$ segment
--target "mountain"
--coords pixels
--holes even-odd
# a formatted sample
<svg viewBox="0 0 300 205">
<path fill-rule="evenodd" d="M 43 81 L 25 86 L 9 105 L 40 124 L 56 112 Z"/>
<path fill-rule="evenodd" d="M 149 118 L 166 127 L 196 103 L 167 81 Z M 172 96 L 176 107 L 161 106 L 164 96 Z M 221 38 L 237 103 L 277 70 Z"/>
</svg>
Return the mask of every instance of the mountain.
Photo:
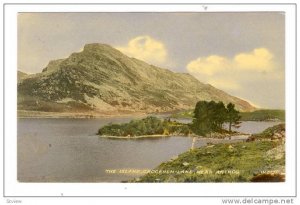
<svg viewBox="0 0 300 205">
<path fill-rule="evenodd" d="M 169 70 L 150 65 L 140 60 L 134 58 L 130 58 L 119 51 L 108 45 L 102 44 L 87 44 L 81 52 L 71 54 L 68 58 L 50 61 L 46 68 L 40 73 L 25 76 L 18 81 L 18 110 L 52 111 L 53 112 L 91 112 L 109 114 L 138 112 L 143 113 L 166 112 L 193 108 L 198 100 L 208 100 L 222 101 L 225 103 L 233 102 L 240 111 L 250 111 L 256 109 L 246 101 L 230 95 L 221 90 L 217 89 L 210 85 L 202 83 L 188 73 L 176 73 Z"/>
</svg>

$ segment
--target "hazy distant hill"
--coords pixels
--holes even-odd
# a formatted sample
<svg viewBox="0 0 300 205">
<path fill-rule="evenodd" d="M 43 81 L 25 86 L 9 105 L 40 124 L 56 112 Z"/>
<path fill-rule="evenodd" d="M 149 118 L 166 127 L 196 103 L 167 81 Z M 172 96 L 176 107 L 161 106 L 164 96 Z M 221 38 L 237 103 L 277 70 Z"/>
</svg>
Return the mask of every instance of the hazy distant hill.
<svg viewBox="0 0 300 205">
<path fill-rule="evenodd" d="M 193 108 L 198 100 L 209 100 L 222 101 L 226 103 L 231 102 L 235 104 L 237 108 L 243 111 L 250 111 L 255 109 L 249 103 L 236 97 L 230 95 L 210 85 L 202 83 L 192 76 L 185 73 L 175 73 L 169 70 L 150 65 L 140 60 L 134 58 L 130 58 L 108 45 L 102 44 L 87 44 L 82 52 L 71 54 L 68 58 L 58 60 L 50 61 L 47 67 L 43 69 L 42 73 L 26 76 L 26 78 L 18 80 L 18 110 L 32 110 L 66 112 L 75 111 L 79 112 L 92 111 L 103 113 L 132 112 L 142 112 L 146 113 L 155 112 L 162 112 Z"/>
<path fill-rule="evenodd" d="M 27 76 L 29 75 L 21 71 L 17 71 L 17 81 L 19 82 Z"/>
</svg>

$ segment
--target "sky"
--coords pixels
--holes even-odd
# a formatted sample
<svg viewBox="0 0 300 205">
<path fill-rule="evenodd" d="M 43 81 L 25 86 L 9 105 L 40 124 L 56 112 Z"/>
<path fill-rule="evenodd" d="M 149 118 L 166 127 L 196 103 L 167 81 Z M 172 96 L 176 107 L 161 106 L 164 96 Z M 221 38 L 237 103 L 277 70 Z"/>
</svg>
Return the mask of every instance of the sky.
<svg viewBox="0 0 300 205">
<path fill-rule="evenodd" d="M 72 53 L 80 51 L 87 43 L 103 43 L 111 45 L 125 54 L 145 61 L 151 64 L 170 69 L 175 72 L 189 73 L 204 83 L 208 83 L 230 94 L 246 100 L 255 106 L 261 108 L 284 109 L 285 101 L 285 13 L 275 12 L 249 12 L 233 13 L 225 12 L 213 13 L 196 13 L 18 13 L 18 70 L 28 73 L 34 73 L 41 72 L 47 65 L 50 60 L 66 58 Z"/>
</svg>

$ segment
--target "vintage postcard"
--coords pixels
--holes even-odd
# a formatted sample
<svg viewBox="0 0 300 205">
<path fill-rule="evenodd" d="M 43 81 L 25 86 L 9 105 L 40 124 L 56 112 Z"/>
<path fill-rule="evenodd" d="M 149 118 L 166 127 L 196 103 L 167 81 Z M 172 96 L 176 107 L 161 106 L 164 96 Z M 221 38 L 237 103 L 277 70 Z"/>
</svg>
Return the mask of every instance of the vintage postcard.
<svg viewBox="0 0 300 205">
<path fill-rule="evenodd" d="M 16 12 L 17 39 L 16 86 L 17 94 L 16 111 L 17 133 L 16 139 L 17 165 L 15 179 L 19 185 L 39 182 L 43 184 L 62 183 L 80 183 L 85 182 L 101 184 L 117 183 L 122 185 L 147 184 L 153 186 L 164 184 L 196 184 L 200 186 L 228 183 L 243 184 L 263 183 L 269 186 L 284 186 L 290 176 L 286 164 L 286 142 L 295 136 L 288 136 L 286 90 L 287 62 L 286 58 L 287 14 L 285 10 L 272 9 L 268 10 L 255 9 L 236 11 L 228 10 L 207 12 L 211 5 L 198 5 L 198 11 L 189 9 L 162 11 L 142 9 L 104 9 L 96 11 L 61 10 L 57 12 L 29 10 Z"/>
<path fill-rule="evenodd" d="M 18 13 L 18 181 L 23 182 L 221 182 L 280 182 L 285 180 L 285 101 L 284 30 L 285 14 L 280 12 L 264 13 L 152 13 Z"/>
</svg>

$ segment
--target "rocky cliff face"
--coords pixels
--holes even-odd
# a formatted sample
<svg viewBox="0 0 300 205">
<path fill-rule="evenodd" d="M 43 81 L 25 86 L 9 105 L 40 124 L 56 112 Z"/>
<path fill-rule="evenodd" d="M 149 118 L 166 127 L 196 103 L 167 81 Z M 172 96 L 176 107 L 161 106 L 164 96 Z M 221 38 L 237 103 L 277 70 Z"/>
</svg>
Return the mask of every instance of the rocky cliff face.
<svg viewBox="0 0 300 205">
<path fill-rule="evenodd" d="M 249 111 L 255 109 L 249 103 L 236 97 L 230 95 L 210 85 L 201 83 L 197 79 L 190 75 L 185 73 L 175 73 L 169 70 L 150 65 L 144 62 L 134 58 L 130 58 L 108 45 L 102 44 L 89 44 L 84 47 L 82 52 L 71 54 L 68 58 L 48 62 L 48 66 L 44 68 L 42 73 L 27 76 L 18 81 L 18 109 L 23 110 L 57 111 L 61 112 L 68 111 L 90 111 L 111 113 L 118 112 L 142 112 L 146 113 L 159 112 L 163 112 L 193 108 L 198 100 L 208 100 L 222 101 L 225 103 L 233 102 L 240 111 Z"/>
</svg>

